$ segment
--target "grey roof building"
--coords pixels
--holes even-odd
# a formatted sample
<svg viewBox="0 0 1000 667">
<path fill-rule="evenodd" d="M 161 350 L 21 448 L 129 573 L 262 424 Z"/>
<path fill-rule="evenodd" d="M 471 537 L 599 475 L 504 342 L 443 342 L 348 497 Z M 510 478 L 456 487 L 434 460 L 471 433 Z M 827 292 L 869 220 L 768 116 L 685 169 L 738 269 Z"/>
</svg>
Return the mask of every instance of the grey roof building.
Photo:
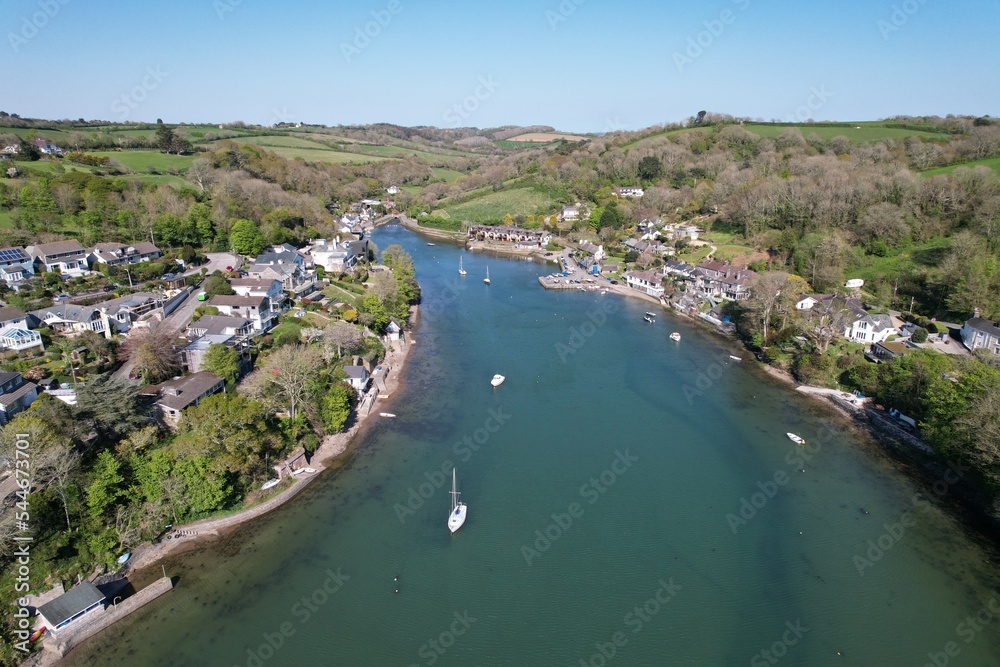
<svg viewBox="0 0 1000 667">
<path fill-rule="evenodd" d="M 105 595 L 95 586 L 89 582 L 82 582 L 71 590 L 38 608 L 39 613 L 50 632 L 56 632 L 78 618 L 91 611 L 103 606 Z"/>
</svg>

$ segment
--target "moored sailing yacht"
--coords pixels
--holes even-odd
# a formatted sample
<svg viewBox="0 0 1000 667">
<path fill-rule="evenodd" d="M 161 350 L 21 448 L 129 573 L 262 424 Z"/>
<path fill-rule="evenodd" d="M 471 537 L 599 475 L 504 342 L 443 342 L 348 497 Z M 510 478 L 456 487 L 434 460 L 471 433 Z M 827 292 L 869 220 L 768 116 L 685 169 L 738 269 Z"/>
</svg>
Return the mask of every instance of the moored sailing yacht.
<svg viewBox="0 0 1000 667">
<path fill-rule="evenodd" d="M 452 506 L 448 521 L 448 527 L 451 533 L 456 532 L 464 524 L 467 514 L 467 504 L 457 501 L 460 494 L 457 490 L 457 471 L 453 468 Z"/>
</svg>

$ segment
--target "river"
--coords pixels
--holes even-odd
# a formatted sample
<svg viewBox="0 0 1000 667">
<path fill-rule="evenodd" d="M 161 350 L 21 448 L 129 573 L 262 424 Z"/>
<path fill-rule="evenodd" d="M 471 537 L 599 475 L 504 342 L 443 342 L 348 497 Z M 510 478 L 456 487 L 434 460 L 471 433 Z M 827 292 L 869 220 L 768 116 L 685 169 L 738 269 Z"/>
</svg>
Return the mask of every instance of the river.
<svg viewBox="0 0 1000 667">
<path fill-rule="evenodd" d="M 69 665 L 290 665 L 804 665 L 1000 665 L 1000 602 L 995 552 L 946 509 L 948 478 L 929 491 L 810 400 L 730 357 L 724 341 L 663 312 L 654 325 L 642 320 L 647 303 L 599 293 L 543 291 L 535 279 L 555 269 L 539 262 L 469 253 L 390 224 L 373 234 L 379 248 L 398 242 L 413 256 L 425 300 L 403 386 L 383 408 L 399 415 L 369 428 L 344 466 L 316 481 L 293 502 L 216 543 L 166 562 L 177 589 L 71 654 Z M 454 536 L 446 529 L 452 466 L 470 517 Z M 501 388 L 489 386 L 495 372 L 507 376 Z M 803 435 L 806 446 L 792 444 L 785 432 Z M 469 275 L 458 277 L 459 254 Z M 488 264 L 492 285 L 482 283 Z"/>
</svg>

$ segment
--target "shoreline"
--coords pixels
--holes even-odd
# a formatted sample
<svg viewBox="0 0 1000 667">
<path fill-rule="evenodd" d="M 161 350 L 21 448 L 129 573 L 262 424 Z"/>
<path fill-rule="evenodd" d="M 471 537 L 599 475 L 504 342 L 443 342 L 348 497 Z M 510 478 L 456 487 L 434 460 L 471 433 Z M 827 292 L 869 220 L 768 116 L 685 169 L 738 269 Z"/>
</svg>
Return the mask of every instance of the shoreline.
<svg viewBox="0 0 1000 667">
<path fill-rule="evenodd" d="M 325 471 L 331 468 L 353 450 L 359 438 L 379 415 L 376 407 L 379 401 L 391 401 L 394 394 L 403 387 L 402 377 L 414 343 L 408 333 L 419 322 L 419 306 L 412 306 L 409 327 L 402 333 L 403 341 L 391 341 L 384 363 L 390 364 L 380 389 L 376 388 L 376 398 L 365 415 L 357 414 L 348 430 L 325 436 L 307 464 L 317 472 L 299 477 L 287 475 L 281 479 L 293 478 L 292 484 L 273 497 L 225 516 L 209 517 L 175 527 L 157 543 L 145 544 L 135 550 L 132 557 L 121 572 L 124 576 L 140 578 L 166 558 L 187 552 L 214 539 L 220 539 L 234 529 L 268 513 L 289 502 Z"/>
</svg>

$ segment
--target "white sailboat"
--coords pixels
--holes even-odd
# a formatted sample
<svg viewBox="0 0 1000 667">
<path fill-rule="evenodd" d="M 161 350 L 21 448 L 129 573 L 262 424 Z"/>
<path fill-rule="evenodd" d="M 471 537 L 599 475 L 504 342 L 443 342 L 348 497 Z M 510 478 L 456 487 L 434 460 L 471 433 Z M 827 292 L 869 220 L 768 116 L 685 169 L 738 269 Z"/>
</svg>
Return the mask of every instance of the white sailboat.
<svg viewBox="0 0 1000 667">
<path fill-rule="evenodd" d="M 484 279 L 484 283 L 488 285 L 489 285 L 491 281 L 490 280 L 488 267 L 487 265 L 486 272 L 486 276 Z"/>
<path fill-rule="evenodd" d="M 462 262 L 462 258 L 460 255 L 460 262 L 459 275 L 463 276 L 467 275 L 467 271 L 463 268 Z"/>
<path fill-rule="evenodd" d="M 453 467 L 453 482 L 451 511 L 449 515 L 448 523 L 448 527 L 451 533 L 456 532 L 464 524 L 467 514 L 467 504 L 457 501 L 460 494 L 457 490 L 457 471 Z"/>
</svg>

